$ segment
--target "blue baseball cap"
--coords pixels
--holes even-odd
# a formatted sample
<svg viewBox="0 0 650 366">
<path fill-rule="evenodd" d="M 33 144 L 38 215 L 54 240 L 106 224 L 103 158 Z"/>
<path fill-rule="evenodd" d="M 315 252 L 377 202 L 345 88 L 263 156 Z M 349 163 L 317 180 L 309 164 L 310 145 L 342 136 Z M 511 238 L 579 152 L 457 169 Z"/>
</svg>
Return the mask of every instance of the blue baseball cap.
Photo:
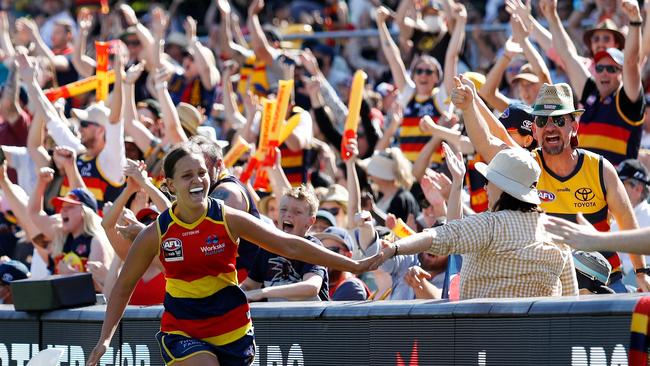
<svg viewBox="0 0 650 366">
<path fill-rule="evenodd" d="M 327 228 L 322 232 L 313 234 L 315 237 L 321 240 L 324 239 L 332 239 L 337 241 L 345 245 L 348 251 L 352 252 L 354 245 L 354 240 L 346 230 L 342 228 L 333 226 Z"/>
<path fill-rule="evenodd" d="M 316 219 L 322 219 L 327 221 L 330 225 L 331 226 L 336 226 L 336 219 L 333 214 L 325 210 L 318 210 L 316 214 Z"/>
<path fill-rule="evenodd" d="M 64 197 L 56 197 L 52 199 L 52 203 L 58 212 L 63 202 L 80 205 L 84 205 L 92 209 L 96 213 L 98 210 L 98 205 L 96 200 L 92 193 L 85 189 L 77 188 L 72 190 Z"/>
</svg>

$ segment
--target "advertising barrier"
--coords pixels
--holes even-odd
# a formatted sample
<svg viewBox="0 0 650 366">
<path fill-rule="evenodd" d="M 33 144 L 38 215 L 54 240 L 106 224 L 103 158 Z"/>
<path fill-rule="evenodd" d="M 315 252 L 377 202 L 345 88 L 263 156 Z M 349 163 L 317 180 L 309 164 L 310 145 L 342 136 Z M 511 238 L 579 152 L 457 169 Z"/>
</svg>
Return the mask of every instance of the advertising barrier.
<svg viewBox="0 0 650 366">
<path fill-rule="evenodd" d="M 257 347 L 256 366 L 351 365 L 563 365 L 627 365 L 631 315 L 642 294 L 624 295 L 599 295 L 576 298 L 484 299 L 455 302 L 437 301 L 323 302 L 256 303 L 252 305 Z M 96 306 L 45 313 L 16 312 L 10 305 L 0 305 L 0 365 L 22 365 L 40 350 L 53 347 L 64 349 L 60 365 L 83 365 L 99 335 L 106 306 Z M 150 307 L 129 307 L 108 351 L 102 359 L 100 365 L 163 365 L 155 337 L 163 307 Z"/>
</svg>

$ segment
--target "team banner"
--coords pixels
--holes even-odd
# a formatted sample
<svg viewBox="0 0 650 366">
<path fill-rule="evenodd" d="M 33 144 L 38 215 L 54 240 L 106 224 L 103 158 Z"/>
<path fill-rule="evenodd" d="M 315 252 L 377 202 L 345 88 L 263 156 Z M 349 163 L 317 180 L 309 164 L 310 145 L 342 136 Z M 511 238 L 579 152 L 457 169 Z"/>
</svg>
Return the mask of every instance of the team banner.
<svg viewBox="0 0 650 366">
<path fill-rule="evenodd" d="M 250 150 L 251 146 L 239 135 L 238 135 L 236 140 L 231 147 L 226 155 L 224 156 L 223 161 L 226 168 L 232 167 L 244 154 Z"/>
<path fill-rule="evenodd" d="M 108 70 L 108 60 L 109 50 L 110 46 L 108 42 L 102 42 L 96 41 L 95 43 L 97 64 L 96 69 L 97 82 L 96 93 L 96 101 L 105 101 L 108 97 L 109 83 L 107 74 Z"/>
<path fill-rule="evenodd" d="M 301 119 L 301 114 L 303 111 L 303 109 L 299 107 L 295 107 L 291 110 L 294 114 L 282 125 L 280 135 L 279 142 L 280 146 L 290 136 L 293 131 L 298 125 Z"/>
<path fill-rule="evenodd" d="M 46 89 L 44 92 L 49 101 L 54 101 L 60 98 L 68 98 L 80 95 L 97 89 L 98 79 L 96 75 L 88 77 L 56 88 Z M 115 79 L 115 70 L 111 70 L 107 72 L 108 84 L 114 83 Z"/>
<path fill-rule="evenodd" d="M 261 166 L 268 151 L 271 131 L 271 125 L 274 112 L 277 104 L 277 100 L 271 100 L 264 98 L 262 99 L 263 111 L 260 128 L 259 142 L 255 154 L 251 159 L 240 177 L 240 181 L 244 183 L 248 182 L 253 173 Z"/>
<path fill-rule="evenodd" d="M 271 122 L 269 137 L 269 147 L 265 159 L 264 166 L 272 166 L 277 158 L 275 148 L 280 146 L 279 139 L 280 141 L 280 135 L 283 123 L 286 116 L 293 88 L 293 80 L 279 80 L 279 90 L 276 104 Z"/>
<path fill-rule="evenodd" d="M 347 160 L 350 156 L 350 153 L 348 152 L 346 147 L 349 140 L 357 137 L 357 131 L 360 118 L 360 110 L 364 87 L 367 76 L 363 70 L 357 70 L 354 75 L 350 93 L 350 99 L 348 107 L 348 113 L 344 127 L 344 132 L 341 144 L 341 155 L 343 160 Z"/>
<path fill-rule="evenodd" d="M 397 218 L 395 227 L 392 230 L 395 235 L 399 238 L 401 239 L 412 235 L 416 232 L 408 226 L 401 218 Z"/>
</svg>

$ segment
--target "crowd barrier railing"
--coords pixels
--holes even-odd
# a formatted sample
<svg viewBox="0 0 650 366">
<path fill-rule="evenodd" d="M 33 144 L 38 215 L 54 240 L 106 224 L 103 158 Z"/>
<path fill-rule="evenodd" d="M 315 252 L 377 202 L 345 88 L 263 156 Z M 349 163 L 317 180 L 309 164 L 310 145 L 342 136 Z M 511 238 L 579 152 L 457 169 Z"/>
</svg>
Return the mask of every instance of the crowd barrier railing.
<svg viewBox="0 0 650 366">
<path fill-rule="evenodd" d="M 318 302 L 255 303 L 251 305 L 257 348 L 256 365 L 492 365 L 627 365 L 630 339 L 630 322 L 633 311 L 642 294 L 588 296 L 577 298 L 481 299 L 456 302 L 436 301 Z M 16 312 L 11 305 L 0 305 L 0 365 L 22 365 L 41 349 L 54 347 L 64 349 L 60 365 L 83 365 L 99 336 L 105 309 L 103 305 L 41 313 Z M 110 348 L 102 360 L 101 365 L 163 365 L 154 336 L 159 329 L 159 320 L 163 310 L 161 306 L 147 307 L 128 307 Z"/>
</svg>

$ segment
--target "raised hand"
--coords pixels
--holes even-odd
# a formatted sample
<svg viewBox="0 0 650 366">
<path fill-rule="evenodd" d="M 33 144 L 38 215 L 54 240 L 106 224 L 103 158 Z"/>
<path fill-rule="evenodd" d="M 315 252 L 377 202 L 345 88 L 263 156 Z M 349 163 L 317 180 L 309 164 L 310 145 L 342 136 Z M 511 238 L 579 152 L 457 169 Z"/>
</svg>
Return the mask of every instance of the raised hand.
<svg viewBox="0 0 650 366">
<path fill-rule="evenodd" d="M 504 55 L 510 58 L 514 57 L 514 56 L 522 53 L 523 51 L 519 43 L 515 42 L 512 37 L 509 37 L 504 45 Z"/>
<path fill-rule="evenodd" d="M 512 40 L 520 46 L 524 43 L 529 34 L 529 30 L 524 24 L 521 18 L 518 15 L 514 14 L 511 17 L 510 23 L 512 30 Z"/>
<path fill-rule="evenodd" d="M 443 142 L 442 144 L 445 156 L 446 163 L 452 176 L 453 181 L 462 183 L 466 172 L 466 168 L 461 153 L 455 153 L 447 143 Z"/>
<path fill-rule="evenodd" d="M 522 21 L 527 28 L 530 24 L 531 6 L 531 0 L 526 0 L 526 5 L 520 0 L 505 0 L 506 10 L 510 15 L 517 15 Z"/>
<path fill-rule="evenodd" d="M 440 187 L 431 176 L 425 175 L 421 178 L 420 183 L 425 197 L 431 206 L 441 206 L 446 203 L 446 198 L 444 197 Z"/>
<path fill-rule="evenodd" d="M 429 133 L 429 134 L 434 132 L 434 129 L 435 123 L 431 117 L 427 115 L 426 115 L 420 119 L 419 123 L 419 127 L 422 132 Z"/>
<path fill-rule="evenodd" d="M 122 217 L 126 223 L 126 225 L 117 225 L 116 228 L 119 233 L 126 239 L 132 242 L 137 236 L 146 226 L 138 221 L 124 215 Z"/>
<path fill-rule="evenodd" d="M 319 78 L 314 76 L 310 77 L 303 77 L 303 83 L 305 87 L 305 89 L 309 95 L 314 95 L 320 92 L 321 87 L 321 83 Z"/>
<path fill-rule="evenodd" d="M 152 20 L 151 24 L 153 36 L 157 39 L 164 39 L 165 32 L 168 26 L 168 17 L 164 9 L 158 7 L 153 10 L 152 15 Z"/>
<path fill-rule="evenodd" d="M 454 5 L 453 3 L 453 9 L 452 16 L 455 20 L 459 21 L 463 21 L 467 20 L 468 14 L 466 8 L 463 4 L 459 3 L 455 3 Z"/>
<path fill-rule="evenodd" d="M 391 213 L 388 213 L 385 222 L 385 226 L 390 229 L 393 230 L 397 224 L 397 219 L 395 215 Z"/>
<path fill-rule="evenodd" d="M 464 111 L 470 110 L 473 106 L 474 98 L 474 94 L 471 89 L 468 85 L 462 83 L 460 77 L 454 77 L 454 87 L 451 94 L 451 99 L 454 105 Z"/>
<path fill-rule="evenodd" d="M 66 167 L 66 168 L 73 167 L 76 162 L 76 152 L 72 149 L 68 147 L 64 146 L 56 146 L 53 153 L 53 158 L 57 166 Z"/>
<path fill-rule="evenodd" d="M 622 10 L 627 16 L 630 21 L 637 22 L 642 21 L 642 19 L 638 1 L 634 0 L 622 0 L 621 5 Z"/>
<path fill-rule="evenodd" d="M 252 116 L 259 110 L 261 110 L 261 105 L 259 102 L 258 96 L 254 94 L 248 89 L 244 95 L 243 94 L 242 100 L 246 116 Z"/>
<path fill-rule="evenodd" d="M 557 0 L 540 0 L 539 4 L 539 8 L 541 12 L 547 20 L 552 20 L 550 19 L 557 15 Z"/>
<path fill-rule="evenodd" d="M 287 62 L 281 62 L 280 65 L 281 71 L 282 69 L 282 74 L 283 80 L 289 80 L 294 79 L 295 75 L 295 64 Z"/>
<path fill-rule="evenodd" d="M 15 56 L 16 69 L 22 81 L 27 84 L 32 83 L 35 79 L 36 74 L 35 69 L 35 62 L 30 59 L 27 55 L 26 50 L 22 47 L 16 49 L 16 58 Z"/>
<path fill-rule="evenodd" d="M 183 25 L 184 31 L 185 29 L 185 34 L 189 44 L 192 44 L 195 40 L 196 42 L 197 34 L 197 24 L 195 19 L 190 16 L 187 16 Z"/>
<path fill-rule="evenodd" d="M 239 65 L 236 61 L 232 60 L 226 60 L 224 64 L 223 72 L 224 76 L 231 76 L 237 73 L 238 69 L 239 69 Z"/>
<path fill-rule="evenodd" d="M 310 49 L 305 49 L 300 55 L 300 59 L 302 64 L 307 71 L 313 76 L 319 75 L 320 71 L 317 61 Z"/>
<path fill-rule="evenodd" d="M 120 11 L 126 22 L 128 26 L 132 26 L 138 24 L 139 22 L 136 15 L 135 11 L 128 5 L 126 4 L 122 4 L 118 6 L 118 10 Z"/>
<path fill-rule="evenodd" d="M 354 162 L 357 158 L 359 154 L 358 145 L 358 140 L 355 138 L 351 138 L 347 141 L 346 150 L 347 150 L 349 154 L 348 161 L 350 161 Z"/>
<path fill-rule="evenodd" d="M 263 9 L 265 5 L 264 0 L 254 0 L 250 5 L 248 9 L 249 16 L 251 16 L 259 14 Z"/>
<path fill-rule="evenodd" d="M 24 18 L 19 18 L 16 22 L 16 32 L 26 32 L 30 37 L 33 41 L 39 34 L 38 25 L 31 19 L 22 17 Z"/>
<path fill-rule="evenodd" d="M 159 67 L 156 71 L 153 77 L 154 77 L 154 84 L 156 85 L 157 89 L 159 85 L 166 85 L 167 81 L 171 78 L 172 74 L 171 70 L 168 69 L 163 67 Z"/>
<path fill-rule="evenodd" d="M 93 23 L 93 16 L 88 8 L 81 8 L 79 12 L 77 17 L 77 21 L 79 28 L 79 30 L 82 34 L 87 35 L 89 34 Z"/>
<path fill-rule="evenodd" d="M 124 82 L 128 84 L 135 84 L 135 82 L 139 79 L 141 75 L 144 70 L 144 61 L 139 63 L 131 66 L 126 72 L 125 79 L 124 77 Z"/>
<path fill-rule="evenodd" d="M 228 0 L 217 0 L 217 5 L 219 10 L 223 15 L 227 15 L 231 14 L 231 8 L 230 4 Z"/>
<path fill-rule="evenodd" d="M 48 184 L 54 179 L 54 170 L 48 167 L 44 167 L 39 170 L 37 178 L 39 183 Z"/>
<path fill-rule="evenodd" d="M 122 76 L 122 81 L 124 78 L 124 65 L 128 64 L 129 57 L 129 53 L 128 49 L 124 43 L 120 40 L 116 40 L 113 44 L 114 53 L 115 55 L 113 68 L 118 72 L 119 71 Z"/>
<path fill-rule="evenodd" d="M 376 20 L 377 24 L 381 24 L 385 23 L 387 19 L 391 18 L 390 12 L 386 7 L 382 6 L 381 6 L 377 8 L 376 9 Z"/>
<path fill-rule="evenodd" d="M 127 164 L 124 169 L 124 173 L 126 177 L 130 178 L 140 187 L 145 186 L 148 180 L 148 177 L 146 169 L 146 165 L 142 162 L 135 161 L 127 158 Z"/>
<path fill-rule="evenodd" d="M 403 108 L 401 104 L 399 103 L 393 103 L 389 110 L 389 113 L 391 117 L 391 124 L 396 123 L 397 125 L 401 125 L 403 121 Z"/>
</svg>

